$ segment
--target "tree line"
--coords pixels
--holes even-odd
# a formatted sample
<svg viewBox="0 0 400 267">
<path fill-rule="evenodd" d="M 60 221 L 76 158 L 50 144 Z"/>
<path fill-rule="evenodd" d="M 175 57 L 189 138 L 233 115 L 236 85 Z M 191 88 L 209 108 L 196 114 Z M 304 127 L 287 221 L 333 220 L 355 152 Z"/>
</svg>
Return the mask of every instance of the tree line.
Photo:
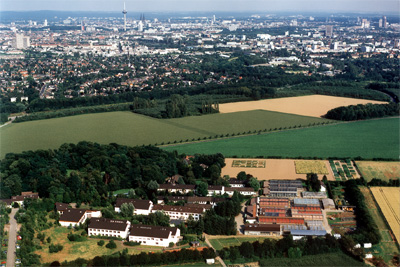
<svg viewBox="0 0 400 267">
<path fill-rule="evenodd" d="M 400 105 L 396 103 L 382 104 L 369 104 L 363 105 L 361 104 L 357 105 L 353 105 L 340 107 L 329 110 L 325 116 L 325 118 L 329 119 L 346 121 L 359 120 L 384 117 L 389 116 L 398 116 L 400 111 Z"/>
<path fill-rule="evenodd" d="M 73 261 L 55 262 L 51 263 L 51 266 L 81 266 L 85 265 L 90 266 L 141 266 L 150 265 L 154 266 L 159 265 L 178 264 L 202 261 L 204 264 L 206 259 L 215 258 L 216 256 L 214 250 L 211 248 L 203 248 L 201 251 L 196 249 L 183 249 L 176 251 L 168 251 L 161 253 L 143 252 L 136 255 L 132 255 L 128 254 L 127 250 L 111 255 L 96 256 L 96 257 L 90 260 L 79 258 Z"/>
</svg>

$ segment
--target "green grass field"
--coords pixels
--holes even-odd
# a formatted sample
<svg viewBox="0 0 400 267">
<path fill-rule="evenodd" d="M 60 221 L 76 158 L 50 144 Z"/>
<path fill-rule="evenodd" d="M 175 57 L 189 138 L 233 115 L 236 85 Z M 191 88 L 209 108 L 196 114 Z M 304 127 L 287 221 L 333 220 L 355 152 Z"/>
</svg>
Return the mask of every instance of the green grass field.
<svg viewBox="0 0 400 267">
<path fill-rule="evenodd" d="M 247 241 L 249 242 L 253 242 L 257 241 L 257 240 L 261 242 L 269 237 L 263 236 L 265 237 L 244 237 L 236 236 L 238 237 L 219 238 L 209 239 L 210 242 L 214 249 L 219 250 L 220 250 L 224 247 L 237 246 L 242 245 L 240 244 Z"/>
<path fill-rule="evenodd" d="M 321 158 L 334 157 L 342 158 L 359 156 L 366 159 L 373 158 L 386 158 L 395 159 L 399 157 L 399 118 L 386 118 L 384 119 L 352 122 L 311 128 L 299 129 L 256 135 L 204 142 L 164 147 L 168 151 L 176 150 L 180 153 L 192 154 L 197 153 L 202 153 L 209 154 L 218 152 L 223 154 L 227 157 L 237 156 L 242 157 L 271 156 L 278 156 L 295 158 L 300 157 L 317 157 Z"/>
<path fill-rule="evenodd" d="M 0 128 L 0 157 L 4 157 L 5 153 L 41 149 L 54 149 L 65 143 L 76 143 L 80 141 L 90 141 L 104 144 L 115 143 L 132 146 L 139 145 L 144 145 L 166 142 L 183 141 L 219 135 L 234 134 L 258 130 L 281 128 L 292 126 L 306 125 L 328 121 L 324 119 L 267 111 L 257 110 L 253 111 L 224 114 L 215 114 L 174 119 L 157 119 L 129 112 L 114 112 L 90 114 L 20 123 L 14 123 Z"/>
</svg>

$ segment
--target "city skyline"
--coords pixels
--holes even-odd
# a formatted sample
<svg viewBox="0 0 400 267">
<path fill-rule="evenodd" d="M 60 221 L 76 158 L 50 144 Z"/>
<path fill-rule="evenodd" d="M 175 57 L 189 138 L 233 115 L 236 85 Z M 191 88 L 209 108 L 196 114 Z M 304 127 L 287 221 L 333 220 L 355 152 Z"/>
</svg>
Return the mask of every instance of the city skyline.
<svg viewBox="0 0 400 267">
<path fill-rule="evenodd" d="M 363 12 L 372 13 L 398 13 L 400 9 L 399 1 L 387 0 L 382 1 L 376 0 L 370 0 L 366 1 L 360 0 L 340 0 L 328 1 L 306 0 L 301 1 L 289 0 L 251 0 L 247 1 L 243 0 L 220 0 L 216 1 L 208 0 L 200 0 L 196 1 L 190 0 L 150 0 L 145 2 L 134 0 L 126 0 L 126 9 L 129 11 L 142 11 L 169 12 L 173 11 L 178 12 L 199 11 L 203 12 L 207 11 L 212 12 L 224 11 L 239 12 L 274 12 L 285 11 L 308 12 L 354 12 L 359 13 Z M 123 7 L 124 1 L 88 0 L 81 1 L 75 0 L 61 0 L 57 1 L 47 0 L 35 0 L 31 1 L 25 0 L 3 0 L 0 5 L 0 11 L 32 11 L 45 10 L 68 11 L 121 11 Z"/>
</svg>

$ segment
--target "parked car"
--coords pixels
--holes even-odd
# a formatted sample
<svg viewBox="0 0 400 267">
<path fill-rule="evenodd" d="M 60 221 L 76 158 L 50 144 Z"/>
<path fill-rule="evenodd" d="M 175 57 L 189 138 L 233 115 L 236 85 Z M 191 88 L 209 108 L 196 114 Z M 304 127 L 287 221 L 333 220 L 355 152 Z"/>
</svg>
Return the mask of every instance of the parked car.
<svg viewBox="0 0 400 267">
<path fill-rule="evenodd" d="M 19 234 L 17 237 L 17 240 L 22 240 L 22 238 Z"/>
<path fill-rule="evenodd" d="M 20 259 L 16 259 L 15 263 L 18 264 L 22 263 L 21 262 L 21 260 Z"/>
<path fill-rule="evenodd" d="M 18 245 L 17 244 L 16 249 L 20 249 L 20 246 Z"/>
</svg>

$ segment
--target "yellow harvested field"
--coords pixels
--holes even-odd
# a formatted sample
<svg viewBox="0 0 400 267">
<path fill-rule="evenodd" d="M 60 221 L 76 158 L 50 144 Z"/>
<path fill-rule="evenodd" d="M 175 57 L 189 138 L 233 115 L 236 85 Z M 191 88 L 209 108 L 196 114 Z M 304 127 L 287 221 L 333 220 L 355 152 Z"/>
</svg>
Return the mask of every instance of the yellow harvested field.
<svg viewBox="0 0 400 267">
<path fill-rule="evenodd" d="M 295 164 L 296 173 L 301 174 L 313 173 L 326 175 L 330 173 L 329 172 L 325 161 L 319 160 L 297 160 L 296 159 Z"/>
<path fill-rule="evenodd" d="M 280 112 L 315 117 L 320 117 L 326 114 L 330 110 L 336 107 L 370 103 L 379 104 L 383 104 L 388 102 L 368 100 L 351 98 L 319 95 L 309 95 L 311 96 L 306 96 L 282 98 L 240 102 L 221 104 L 219 106 L 220 113 L 229 113 L 242 111 L 259 110 L 264 110 Z"/>
<path fill-rule="evenodd" d="M 226 158 L 225 161 L 226 166 L 222 170 L 221 176 L 227 175 L 230 177 L 236 177 L 239 172 L 243 171 L 247 174 L 251 174 L 259 180 L 284 179 L 306 179 L 306 173 L 302 174 L 296 173 L 295 160 L 289 159 L 246 159 L 230 158 Z M 326 175 L 329 180 L 335 181 L 332 171 L 329 166 L 329 161 L 316 161 L 321 162 L 325 167 L 328 172 Z M 251 162 L 256 160 L 260 163 L 255 167 L 247 167 L 250 165 L 237 165 L 238 160 L 245 162 Z M 319 174 L 319 179 L 322 179 L 323 175 Z M 265 167 L 259 167 L 265 164 Z"/>
<path fill-rule="evenodd" d="M 371 187 L 371 191 L 380 208 L 394 235 L 396 239 L 398 244 L 400 244 L 400 188 L 396 187 Z"/>
</svg>

